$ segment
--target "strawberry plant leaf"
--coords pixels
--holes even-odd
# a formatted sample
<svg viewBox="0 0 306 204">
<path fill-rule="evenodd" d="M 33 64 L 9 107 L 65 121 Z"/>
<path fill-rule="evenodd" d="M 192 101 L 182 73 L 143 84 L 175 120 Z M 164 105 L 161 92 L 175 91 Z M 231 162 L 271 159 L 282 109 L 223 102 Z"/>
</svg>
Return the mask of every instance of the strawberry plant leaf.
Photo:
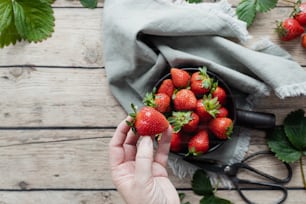
<svg viewBox="0 0 306 204">
<path fill-rule="evenodd" d="M 275 153 L 277 158 L 284 162 L 291 163 L 296 161 L 299 160 L 302 155 L 302 153 L 294 148 L 288 139 L 284 131 L 283 127 L 278 127 L 276 128 L 275 128 L 271 135 L 268 138 L 268 142 L 267 140 L 268 145 L 271 150 L 271 151 Z"/>
<path fill-rule="evenodd" d="M 274 8 L 276 7 L 278 0 L 257 0 L 256 3 L 256 10 L 259 12 L 265 12 L 269 11 Z"/>
<path fill-rule="evenodd" d="M 213 195 L 213 189 L 211 185 L 210 181 L 205 171 L 203 170 L 198 170 L 194 173 L 192 181 L 192 188 L 195 194 L 207 196 Z"/>
<path fill-rule="evenodd" d="M 13 7 L 10 0 L 4 0 L 0 2 L 0 48 L 1 48 L 10 44 L 15 44 L 17 41 L 21 40 L 21 37 L 16 29 L 14 22 L 13 11 Z"/>
<path fill-rule="evenodd" d="M 205 197 L 204 197 L 200 200 L 200 204 L 230 204 L 233 203 L 229 201 L 215 196 L 213 195 Z"/>
<path fill-rule="evenodd" d="M 253 21 L 254 22 L 256 15 L 256 0 L 243 0 L 237 5 L 236 12 L 236 13 L 239 19 L 246 22 L 248 27 L 249 26 L 252 25 Z"/>
<path fill-rule="evenodd" d="M 304 151 L 306 150 L 306 117 L 304 117 L 305 112 L 301 109 L 298 110 L 293 112 L 292 112 L 285 118 L 284 123 L 284 129 L 287 136 L 290 142 L 297 150 Z"/>
<path fill-rule="evenodd" d="M 98 1 L 96 0 L 80 0 L 81 3 L 84 7 L 89 8 L 96 8 L 97 6 Z"/>
<path fill-rule="evenodd" d="M 53 10 L 50 4 L 40 0 L 30 0 L 32 1 L 24 0 L 16 0 L 12 2 L 15 22 L 16 28 L 20 36 L 26 40 L 30 42 L 38 42 L 43 40 L 51 36 L 51 35 L 54 30 L 54 22 L 55 20 L 53 14 Z"/>
<path fill-rule="evenodd" d="M 185 0 L 189 3 L 201 3 L 203 1 L 201 0 Z"/>
</svg>

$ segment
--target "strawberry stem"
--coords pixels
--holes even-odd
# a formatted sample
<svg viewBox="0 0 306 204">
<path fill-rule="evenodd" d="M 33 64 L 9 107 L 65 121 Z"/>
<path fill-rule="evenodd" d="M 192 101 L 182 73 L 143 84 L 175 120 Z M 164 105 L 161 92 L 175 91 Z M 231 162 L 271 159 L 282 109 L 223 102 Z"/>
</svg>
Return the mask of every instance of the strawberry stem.
<svg viewBox="0 0 306 204">
<path fill-rule="evenodd" d="M 299 164 L 300 162 L 300 167 L 302 178 L 303 183 L 304 187 L 305 190 L 306 188 L 306 181 L 303 168 L 303 157 L 300 157 L 300 161 Z"/>
</svg>

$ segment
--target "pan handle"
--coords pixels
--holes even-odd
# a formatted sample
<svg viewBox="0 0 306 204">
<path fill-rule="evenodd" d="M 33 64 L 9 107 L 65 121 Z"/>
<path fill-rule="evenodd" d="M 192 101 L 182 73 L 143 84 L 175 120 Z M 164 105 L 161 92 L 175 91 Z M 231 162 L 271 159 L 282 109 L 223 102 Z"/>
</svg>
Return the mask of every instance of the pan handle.
<svg viewBox="0 0 306 204">
<path fill-rule="evenodd" d="M 240 125 L 246 127 L 248 127 L 258 129 L 267 129 L 275 127 L 275 115 L 271 113 L 257 112 L 245 110 L 237 109 L 237 123 L 235 124 Z"/>
</svg>

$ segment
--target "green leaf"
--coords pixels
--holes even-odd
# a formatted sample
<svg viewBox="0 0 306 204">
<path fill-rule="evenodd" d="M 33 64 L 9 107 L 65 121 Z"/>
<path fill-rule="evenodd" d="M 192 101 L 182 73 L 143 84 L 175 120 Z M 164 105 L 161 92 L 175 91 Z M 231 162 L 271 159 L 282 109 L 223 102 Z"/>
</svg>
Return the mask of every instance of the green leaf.
<svg viewBox="0 0 306 204">
<path fill-rule="evenodd" d="M 267 140 L 268 145 L 272 152 L 273 152 L 277 155 L 275 156 L 282 161 L 289 163 L 299 160 L 302 154 L 301 152 L 297 150 L 292 146 L 285 133 L 283 127 L 276 127 L 273 132 L 268 138 L 268 142 Z"/>
<path fill-rule="evenodd" d="M 210 182 L 209 178 L 204 170 L 198 170 L 194 173 L 192 181 L 192 188 L 195 194 L 201 195 L 208 196 L 213 195 L 213 189 Z"/>
<path fill-rule="evenodd" d="M 189 3 L 200 3 L 204 1 L 201 0 L 185 0 Z"/>
<path fill-rule="evenodd" d="M 243 0 L 237 5 L 236 12 L 236 13 L 239 19 L 247 23 L 247 26 L 251 26 L 254 21 L 256 16 L 256 0 Z"/>
<path fill-rule="evenodd" d="M 24 0 L 16 0 L 12 2 L 14 14 L 15 24 L 18 32 L 21 37 L 30 42 L 36 42 L 41 41 L 51 36 L 51 35 L 54 30 L 54 22 L 55 20 L 53 14 L 53 10 L 50 4 L 39 0 L 30 0 L 32 1 Z"/>
<path fill-rule="evenodd" d="M 269 11 L 274 8 L 276 7 L 278 0 L 257 0 L 256 3 L 256 10 L 259 12 L 265 12 Z"/>
<path fill-rule="evenodd" d="M 16 44 L 16 42 L 21 40 L 21 36 L 18 33 L 14 24 L 11 24 L 3 30 L 4 31 L 0 33 L 0 48 L 7 46 L 11 44 Z"/>
<path fill-rule="evenodd" d="M 305 113 L 304 110 L 300 109 L 299 110 L 292 112 L 285 118 L 284 123 L 284 129 L 287 136 L 292 145 L 298 150 L 302 151 L 306 150 L 306 119 L 304 116 Z"/>
<path fill-rule="evenodd" d="M 19 40 L 21 40 L 21 38 L 17 31 L 15 26 L 14 24 L 13 7 L 11 1 L 12 0 L 4 0 L 0 2 L 0 48 L 1 48 L 8 45 L 12 43 L 14 44 Z"/>
<path fill-rule="evenodd" d="M 89 8 L 96 8 L 97 6 L 97 2 L 98 4 L 97 0 L 80 0 L 81 3 L 84 7 Z"/>
<path fill-rule="evenodd" d="M 205 197 L 204 197 L 200 200 L 200 204 L 230 204 L 233 203 L 229 201 L 215 196 L 213 195 Z"/>
</svg>

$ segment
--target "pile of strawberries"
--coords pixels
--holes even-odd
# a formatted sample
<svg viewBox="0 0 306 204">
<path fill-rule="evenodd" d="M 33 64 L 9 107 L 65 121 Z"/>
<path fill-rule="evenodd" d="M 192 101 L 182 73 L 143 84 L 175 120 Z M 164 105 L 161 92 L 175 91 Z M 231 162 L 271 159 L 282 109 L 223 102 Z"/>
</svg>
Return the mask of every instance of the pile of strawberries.
<svg viewBox="0 0 306 204">
<path fill-rule="evenodd" d="M 208 75 L 205 67 L 189 71 L 177 68 L 171 68 L 169 77 L 163 80 L 151 93 L 147 93 L 144 99 L 145 107 L 151 107 L 164 115 L 167 119 L 174 130 L 172 136 L 170 149 L 172 152 L 183 153 L 196 156 L 204 153 L 208 151 L 212 145 L 210 143 L 214 141 L 226 140 L 231 136 L 233 128 L 233 122 L 225 105 L 227 101 L 227 94 L 224 88 L 221 87 L 216 79 Z"/>
<path fill-rule="evenodd" d="M 301 44 L 305 49 L 306 47 L 306 35 L 304 32 L 304 26 L 306 26 L 306 2 L 302 2 L 298 0 L 295 4 L 293 11 L 288 18 L 280 22 L 277 22 L 277 26 L 276 30 L 281 40 L 285 41 L 289 41 L 296 38 L 301 36 Z"/>
</svg>

